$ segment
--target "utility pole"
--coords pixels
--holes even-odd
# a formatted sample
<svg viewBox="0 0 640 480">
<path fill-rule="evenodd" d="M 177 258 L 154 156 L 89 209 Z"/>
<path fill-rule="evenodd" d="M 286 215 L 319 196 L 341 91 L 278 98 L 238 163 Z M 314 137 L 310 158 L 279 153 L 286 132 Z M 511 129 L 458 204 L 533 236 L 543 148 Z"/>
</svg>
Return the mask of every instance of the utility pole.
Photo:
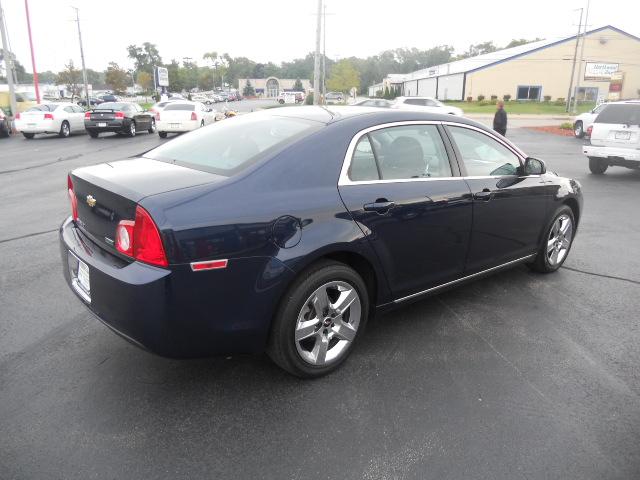
<svg viewBox="0 0 640 480">
<path fill-rule="evenodd" d="M 570 111 L 574 77 L 575 75 L 575 69 L 577 57 L 578 48 L 584 10 L 583 8 L 580 8 L 580 19 L 578 27 L 578 32 L 576 37 L 576 41 L 573 59 L 573 61 L 570 82 L 569 88 L 566 101 L 566 112 Z"/>
<path fill-rule="evenodd" d="M 319 105 L 321 92 L 320 83 L 320 58 L 321 36 L 322 24 L 323 4 L 322 0 L 318 0 L 317 9 L 316 45 L 314 63 L 314 94 L 313 101 L 314 105 Z"/>
<path fill-rule="evenodd" d="M 82 68 L 83 74 L 83 78 L 85 93 L 86 105 L 89 110 L 90 108 L 90 104 L 88 88 L 87 76 L 84 57 L 82 40 L 80 24 L 79 15 L 79 9 L 75 7 L 71 7 L 76 11 L 76 20 L 78 28 L 79 41 L 81 58 Z"/>
<path fill-rule="evenodd" d="M 582 42 L 579 60 L 578 65 L 578 74 L 576 82 L 576 88 L 574 96 L 573 109 L 572 108 L 573 113 L 577 113 L 578 96 L 578 92 L 580 87 L 580 82 L 582 73 L 582 67 L 584 55 L 584 48 L 586 41 L 586 35 L 588 23 L 588 19 L 590 3 L 590 0 L 587 0 L 586 10 L 585 15 L 585 20 L 582 38 Z"/>
<path fill-rule="evenodd" d="M 34 50 L 33 45 L 31 29 L 30 22 L 29 8 L 28 4 L 28 0 L 25 0 L 25 7 L 27 24 L 29 41 L 30 46 L 31 56 L 33 75 L 33 81 L 35 90 L 36 100 L 39 105 L 40 102 L 40 95 L 39 88 L 38 75 L 36 67 Z"/>
<path fill-rule="evenodd" d="M 326 9 L 326 5 L 324 5 L 323 10 L 323 46 L 322 69 L 322 98 L 324 99 L 326 96 L 326 14 L 327 16 Z"/>
<path fill-rule="evenodd" d="M 9 89 L 9 94 L 11 113 L 13 118 L 15 118 L 17 111 L 13 73 L 13 61 L 12 54 L 8 49 L 7 35 L 5 29 L 4 15 L 1 3 L 0 1 L 0 32 L 2 43 L 2 52 L 5 63 L 7 80 Z"/>
</svg>

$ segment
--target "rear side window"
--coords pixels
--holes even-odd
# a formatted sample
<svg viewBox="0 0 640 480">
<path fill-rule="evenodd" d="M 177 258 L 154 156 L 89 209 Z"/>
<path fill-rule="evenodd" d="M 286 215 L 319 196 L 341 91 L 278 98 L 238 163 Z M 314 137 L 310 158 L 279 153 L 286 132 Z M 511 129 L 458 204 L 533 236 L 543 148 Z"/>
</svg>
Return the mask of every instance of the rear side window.
<svg viewBox="0 0 640 480">
<path fill-rule="evenodd" d="M 403 103 L 411 105 L 416 105 L 423 106 L 425 105 L 425 101 L 421 99 L 408 99 Z"/>
<path fill-rule="evenodd" d="M 177 164 L 226 176 L 230 176 L 241 171 L 269 154 L 287 146 L 322 127 L 321 123 L 300 119 L 253 113 L 220 122 L 179 137 L 146 153 L 144 157 Z"/>
<path fill-rule="evenodd" d="M 191 104 L 173 103 L 166 106 L 165 111 L 179 110 L 184 111 L 194 111 L 195 109 L 195 105 Z"/>
<path fill-rule="evenodd" d="M 607 106 L 595 119 L 595 123 L 614 124 L 636 125 L 640 125 L 640 104 L 612 104 Z"/>
<path fill-rule="evenodd" d="M 348 173 L 349 177 L 352 181 L 365 181 L 378 180 L 380 179 L 372 146 L 368 135 L 364 135 L 358 142 L 355 148 Z"/>
</svg>

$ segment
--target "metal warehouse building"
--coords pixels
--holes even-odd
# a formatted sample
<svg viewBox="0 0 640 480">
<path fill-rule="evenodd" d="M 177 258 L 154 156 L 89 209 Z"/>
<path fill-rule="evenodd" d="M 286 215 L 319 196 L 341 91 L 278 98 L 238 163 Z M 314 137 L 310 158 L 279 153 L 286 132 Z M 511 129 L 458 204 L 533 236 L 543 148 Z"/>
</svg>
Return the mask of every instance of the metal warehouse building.
<svg viewBox="0 0 640 480">
<path fill-rule="evenodd" d="M 463 100 L 469 97 L 473 98 L 510 95 L 513 100 L 541 100 L 547 95 L 553 99 L 566 98 L 569 91 L 574 54 L 576 49 L 576 35 L 558 40 L 544 40 L 428 68 L 404 75 L 401 79 L 396 75 L 371 88 L 369 94 L 374 97 L 376 87 L 386 84 L 401 85 L 404 96 L 427 96 L 445 100 Z M 621 98 L 638 98 L 640 94 L 640 38 L 611 26 L 605 26 L 588 32 L 579 38 L 579 53 L 584 40 L 584 52 L 582 65 L 576 65 L 576 76 L 580 82 L 579 90 L 575 92 L 580 100 L 595 100 L 599 97 L 613 100 Z"/>
</svg>

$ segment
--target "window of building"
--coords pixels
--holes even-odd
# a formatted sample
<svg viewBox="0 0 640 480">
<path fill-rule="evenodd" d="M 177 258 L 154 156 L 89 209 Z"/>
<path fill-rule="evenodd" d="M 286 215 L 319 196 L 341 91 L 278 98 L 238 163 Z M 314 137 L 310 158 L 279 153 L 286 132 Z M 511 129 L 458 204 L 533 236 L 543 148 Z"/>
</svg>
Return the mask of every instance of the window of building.
<svg viewBox="0 0 640 480">
<path fill-rule="evenodd" d="M 517 93 L 517 100 L 540 100 L 541 96 L 542 86 L 532 86 L 524 85 L 522 86 L 518 86 Z"/>
<path fill-rule="evenodd" d="M 578 101 L 586 101 L 593 102 L 597 101 L 598 97 L 598 91 L 599 91 L 597 87 L 578 87 L 575 92 Z"/>
</svg>

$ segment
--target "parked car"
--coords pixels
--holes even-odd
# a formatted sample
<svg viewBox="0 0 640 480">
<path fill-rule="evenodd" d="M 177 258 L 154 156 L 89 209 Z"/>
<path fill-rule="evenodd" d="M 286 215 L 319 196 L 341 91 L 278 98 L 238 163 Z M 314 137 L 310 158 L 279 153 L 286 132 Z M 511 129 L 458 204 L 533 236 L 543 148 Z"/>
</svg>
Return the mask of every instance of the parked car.
<svg viewBox="0 0 640 480">
<path fill-rule="evenodd" d="M 593 124 L 595 119 L 602 110 L 608 105 L 606 102 L 595 107 L 588 112 L 583 113 L 579 115 L 575 118 L 573 126 L 574 128 L 574 136 L 577 138 L 582 138 L 586 136 L 588 130 Z"/>
<path fill-rule="evenodd" d="M 538 272 L 553 272 L 563 264 L 571 247 L 583 208 L 579 182 L 547 172 L 543 161 L 528 157 L 513 144 L 479 123 L 460 117 L 394 110 L 312 106 L 272 109 L 237 117 L 178 137 L 136 158 L 72 170 L 67 178 L 72 213 L 59 230 L 64 277 L 72 290 L 101 321 L 133 343 L 165 356 L 182 357 L 265 351 L 284 369 L 301 377 L 316 377 L 332 371 L 344 362 L 372 313 L 401 306 L 441 290 L 525 262 Z M 502 294 L 516 296 L 523 293 L 514 289 Z"/>
<path fill-rule="evenodd" d="M 15 96 L 16 102 L 17 112 L 14 112 L 14 114 L 18 112 L 23 112 L 36 105 L 37 103 L 34 95 L 28 92 L 16 92 Z M 2 108 L 6 111 L 10 111 L 10 104 L 9 91 L 0 91 L 0 108 Z"/>
<path fill-rule="evenodd" d="M 277 98 L 278 103 L 282 104 L 289 103 L 299 103 L 303 100 L 298 100 L 300 99 L 299 94 L 298 96 L 296 92 L 290 91 L 281 91 L 278 96 L 278 100 Z"/>
<path fill-rule="evenodd" d="M 156 113 L 163 110 L 167 105 L 171 103 L 180 100 L 165 100 L 167 101 L 162 101 L 158 102 L 151 106 L 149 110 L 155 114 Z"/>
<path fill-rule="evenodd" d="M 327 92 L 325 95 L 325 102 L 329 103 L 333 103 L 335 102 L 340 103 L 344 102 L 344 94 L 341 92 Z"/>
<path fill-rule="evenodd" d="M 100 133 L 108 132 L 112 132 L 133 137 L 139 132 L 147 130 L 150 133 L 155 133 L 156 129 L 155 117 L 152 112 L 143 110 L 137 103 L 119 102 L 115 103 L 107 102 L 90 111 L 86 112 L 84 120 L 86 130 L 92 138 L 97 138 Z"/>
<path fill-rule="evenodd" d="M 103 102 L 117 102 L 121 100 L 115 95 L 113 94 L 102 94 L 104 95 L 99 95 L 98 98 L 99 99 Z"/>
<path fill-rule="evenodd" d="M 155 114 L 156 126 L 158 134 L 161 138 L 166 138 L 168 133 L 181 133 L 194 130 L 216 121 L 216 111 L 199 102 L 178 101 L 180 102 L 173 102 L 165 107 L 162 111 Z"/>
<path fill-rule="evenodd" d="M 603 174 L 611 166 L 622 166 L 627 168 L 640 169 L 640 100 L 634 101 L 618 102 L 610 104 L 598 114 L 590 132 L 590 144 L 583 147 L 583 153 L 589 158 L 589 170 L 595 174 Z"/>
<path fill-rule="evenodd" d="M 449 105 L 447 105 L 431 97 L 408 97 L 400 96 L 402 97 L 397 97 L 391 108 L 407 110 L 420 111 L 434 113 L 441 113 L 459 116 L 462 116 L 464 113 L 462 109 Z"/>
<path fill-rule="evenodd" d="M 9 137 L 11 133 L 11 122 L 7 115 L 6 115 L 2 109 L 0 109 L 0 137 L 3 138 Z"/>
<path fill-rule="evenodd" d="M 393 105 L 390 101 L 383 99 L 367 99 L 359 101 L 353 104 L 353 106 L 363 106 L 370 107 L 385 108 L 389 108 Z"/>
<path fill-rule="evenodd" d="M 90 106 L 95 106 L 99 105 L 104 102 L 101 98 L 97 97 L 89 97 L 89 100 Z M 87 107 L 87 103 L 86 98 L 82 97 L 77 103 L 77 105 L 83 106 Z"/>
<path fill-rule="evenodd" d="M 73 133 L 84 133 L 85 129 L 84 124 L 84 118 L 85 112 L 83 108 L 73 103 L 46 103 L 32 107 L 25 112 L 17 113 L 14 123 L 16 130 L 22 133 L 25 138 L 29 139 L 33 139 L 36 134 L 56 134 L 63 138 L 67 138 Z"/>
</svg>

